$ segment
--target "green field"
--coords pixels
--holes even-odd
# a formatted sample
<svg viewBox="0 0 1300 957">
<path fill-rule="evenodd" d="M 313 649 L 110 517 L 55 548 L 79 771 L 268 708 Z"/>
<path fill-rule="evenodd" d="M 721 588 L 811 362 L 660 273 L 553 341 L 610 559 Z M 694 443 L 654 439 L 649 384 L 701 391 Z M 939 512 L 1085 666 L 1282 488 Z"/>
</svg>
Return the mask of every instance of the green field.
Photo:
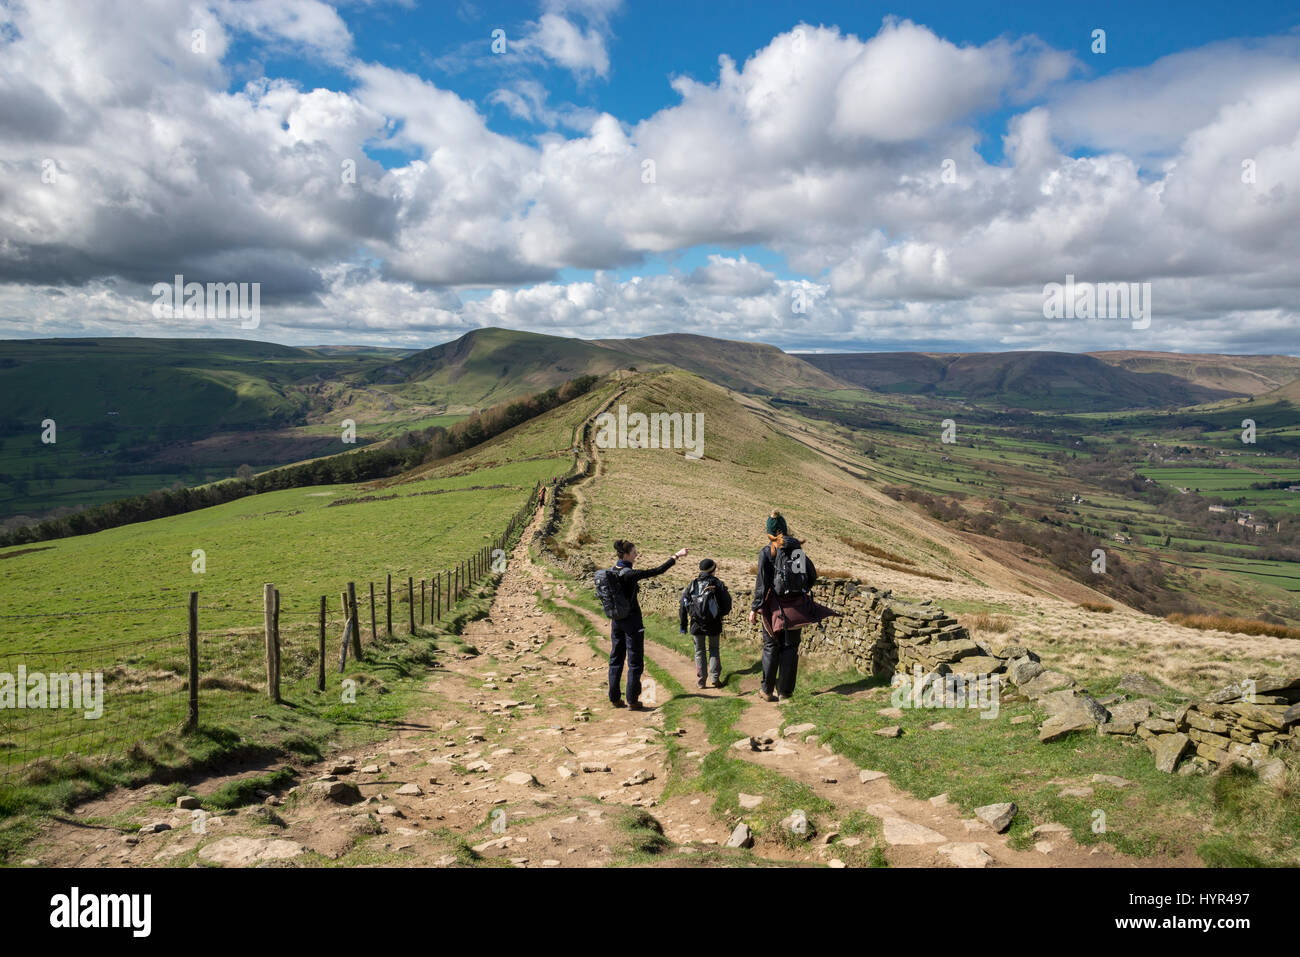
<svg viewBox="0 0 1300 957">
<path fill-rule="evenodd" d="M 603 397 L 597 391 L 546 413 L 468 451 L 386 481 L 274 491 L 171 517 L 0 551 L 0 597 L 3 601 L 0 671 L 103 673 L 104 718 L 85 721 L 63 709 L 0 710 L 0 782 L 36 755 L 122 755 L 132 742 L 162 741 L 162 732 L 179 730 L 184 714 L 188 592 L 199 592 L 200 721 L 239 732 L 209 747 L 219 753 L 241 740 L 270 742 L 300 734 L 315 738 L 338 722 L 396 720 L 413 702 L 408 694 L 387 699 L 392 681 L 404 681 L 453 621 L 426 624 L 416 608 L 417 635 L 409 635 L 408 576 L 415 580 L 415 602 L 420 602 L 420 586 L 493 542 L 536 489 L 572 469 L 574 430 Z M 335 673 L 343 622 L 340 594 L 350 581 L 356 584 L 366 659 L 355 677 L 370 704 L 359 710 L 337 704 L 341 678 Z M 281 670 L 287 699 L 294 703 L 293 717 L 258 723 L 256 714 L 266 700 L 263 587 L 269 581 L 280 591 Z M 324 699 L 315 692 L 321 596 L 326 598 L 328 685 Z M 375 584 L 380 644 L 375 646 L 370 627 L 370 584 Z M 394 639 L 387 639 L 386 581 L 392 577 Z M 204 571 L 194 571 L 195 550 L 203 550 Z"/>
<path fill-rule="evenodd" d="M 1281 490 L 1252 490 L 1249 485 L 1256 483 L 1284 480 L 1300 485 L 1300 469 L 1292 462 L 1290 467 L 1262 467 L 1258 470 L 1239 468 L 1204 468 L 1144 467 L 1137 470 L 1142 474 L 1170 486 L 1181 487 L 1208 493 L 1235 491 L 1248 495 L 1253 499 L 1276 492 L 1275 498 L 1286 500 L 1288 496 L 1300 504 L 1300 494 Z"/>
<path fill-rule="evenodd" d="M 501 529 L 538 481 L 548 481 L 565 470 L 561 459 L 539 459 L 475 471 L 471 474 L 418 481 L 385 490 L 368 490 L 363 486 L 320 486 L 267 493 L 182 515 L 40 544 L 24 555 L 22 547 L 0 550 L 4 579 L 0 591 L 8 614 L 34 616 L 11 623 L 0 646 L 30 653 L 140 638 L 185 628 L 185 602 L 189 591 L 198 590 L 201 604 L 242 610 L 222 614 L 222 624 L 256 626 L 260 620 L 262 584 L 269 581 L 280 586 L 285 620 L 310 622 L 321 594 L 334 602 L 347 581 L 384 583 L 387 573 L 404 582 L 408 575 L 425 579 L 484 544 Z M 392 495 L 392 499 L 331 506 L 337 499 Z M 192 552 L 205 551 L 206 573 L 192 573 Z M 168 612 L 131 613 L 130 608 L 170 605 Z M 467 490 L 477 485 L 496 487 L 480 491 Z"/>
</svg>

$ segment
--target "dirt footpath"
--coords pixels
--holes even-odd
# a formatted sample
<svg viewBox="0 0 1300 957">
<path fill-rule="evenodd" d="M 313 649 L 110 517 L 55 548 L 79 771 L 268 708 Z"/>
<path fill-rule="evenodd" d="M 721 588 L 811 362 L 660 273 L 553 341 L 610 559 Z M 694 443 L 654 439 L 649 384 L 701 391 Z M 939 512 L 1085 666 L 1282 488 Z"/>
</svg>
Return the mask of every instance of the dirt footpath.
<svg viewBox="0 0 1300 957">
<path fill-rule="evenodd" d="M 1035 849 L 1017 852 L 982 822 L 964 818 L 940 796 L 927 801 L 898 791 L 885 775 L 863 772 L 816 742 L 815 728 L 781 730 L 780 706 L 757 699 L 757 678 L 744 678 L 740 695 L 748 704 L 735 727 L 742 735 L 773 738 L 767 750 L 754 751 L 745 739 L 729 752 L 803 784 L 834 805 L 833 820 L 861 810 L 881 820 L 876 837 L 837 839 L 835 821 L 824 834 L 802 843 L 760 837 L 752 850 L 724 847 L 737 822 L 712 812 L 714 794 L 693 792 L 662 798 L 671 773 L 661 705 L 639 712 L 609 706 L 606 693 L 607 656 L 538 605 L 541 596 L 571 607 L 546 573 L 528 558 L 532 525 L 512 554 L 487 618 L 469 624 L 462 637 L 479 652 L 449 658 L 427 681 L 429 706 L 410 714 L 402 730 L 386 741 L 298 770 L 297 784 L 276 793 L 263 792 L 248 806 L 221 814 L 159 805 L 160 785 L 114 792 L 53 823 L 28 851 L 43 866 L 451 866 L 498 864 L 531 867 L 586 867 L 623 863 L 842 864 L 843 849 L 877 841 L 888 864 L 907 866 L 1135 866 L 1139 863 L 1104 849 L 1080 849 L 1063 832 L 1044 833 Z M 700 699 L 731 694 L 729 690 L 696 690 L 693 661 L 652 643 L 646 655 Z M 699 720 L 687 717 L 675 736 L 679 760 L 701 762 L 713 749 Z M 196 781 L 189 793 L 201 798 L 228 781 L 270 769 L 257 768 Z"/>
</svg>

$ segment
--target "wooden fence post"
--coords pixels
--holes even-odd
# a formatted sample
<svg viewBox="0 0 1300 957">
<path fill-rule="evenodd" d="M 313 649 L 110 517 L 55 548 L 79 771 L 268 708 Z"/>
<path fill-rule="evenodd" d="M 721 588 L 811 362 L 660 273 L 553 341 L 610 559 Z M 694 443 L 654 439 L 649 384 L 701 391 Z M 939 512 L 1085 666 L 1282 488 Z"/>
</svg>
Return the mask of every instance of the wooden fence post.
<svg viewBox="0 0 1300 957">
<path fill-rule="evenodd" d="M 198 591 L 191 591 L 189 598 L 189 624 L 188 645 L 189 667 L 189 702 L 186 729 L 193 730 L 197 728 L 199 717 L 199 698 L 198 694 L 199 674 L 198 649 Z"/>
<path fill-rule="evenodd" d="M 264 617 L 267 689 L 268 696 L 274 701 L 278 701 L 278 690 L 276 678 L 275 657 L 274 615 L 275 593 L 274 584 L 264 582 Z"/>
<path fill-rule="evenodd" d="M 278 704 L 281 700 L 280 690 L 282 667 L 282 660 L 280 632 L 281 595 L 277 587 L 274 593 L 274 612 L 273 619 L 274 629 L 275 663 L 276 701 Z"/>
<path fill-rule="evenodd" d="M 408 575 L 408 600 L 409 622 L 409 628 L 410 634 L 414 635 L 416 629 L 413 584 L 413 577 Z"/>
<path fill-rule="evenodd" d="M 425 613 L 426 589 L 426 580 L 421 578 L 421 586 L 420 597 L 421 601 L 420 606 L 420 621 L 421 625 L 426 624 Z"/>
<path fill-rule="evenodd" d="M 450 569 L 446 572 L 447 578 L 447 598 L 446 607 L 448 612 L 450 612 L 454 599 L 454 593 L 452 590 L 452 574 Z"/>
<path fill-rule="evenodd" d="M 377 642 L 376 607 L 374 582 L 369 582 L 370 600 L 370 605 L 372 625 L 372 643 Z"/>
<path fill-rule="evenodd" d="M 347 587 L 348 604 L 353 628 L 352 637 L 354 661 L 360 662 L 362 655 L 362 650 L 360 636 L 359 612 L 357 603 L 355 586 L 355 582 L 348 582 Z"/>
<path fill-rule="evenodd" d="M 391 638 L 393 633 L 392 618 L 392 575 L 388 572 L 387 579 L 387 592 L 386 603 L 387 625 L 387 636 Z"/>
<path fill-rule="evenodd" d="M 320 597 L 319 620 L 319 662 L 317 683 L 318 691 L 324 692 L 326 679 L 325 663 L 326 649 L 326 625 L 327 597 L 323 595 Z"/>
<path fill-rule="evenodd" d="M 436 574 L 432 580 L 433 583 L 435 620 L 440 620 L 441 616 L 441 590 L 440 586 L 441 576 Z"/>
<path fill-rule="evenodd" d="M 352 631 L 353 623 L 349 605 L 347 590 L 340 592 L 340 598 L 344 621 L 344 632 L 340 655 L 340 673 L 345 672 L 346 661 L 349 650 L 349 646 L 352 642 Z"/>
</svg>

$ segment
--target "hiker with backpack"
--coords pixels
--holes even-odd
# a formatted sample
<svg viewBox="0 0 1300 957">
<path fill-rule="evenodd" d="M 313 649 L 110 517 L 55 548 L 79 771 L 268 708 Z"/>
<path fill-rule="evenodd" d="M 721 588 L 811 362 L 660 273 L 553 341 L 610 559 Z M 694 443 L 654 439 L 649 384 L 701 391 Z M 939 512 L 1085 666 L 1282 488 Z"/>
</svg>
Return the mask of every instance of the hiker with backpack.
<svg viewBox="0 0 1300 957">
<path fill-rule="evenodd" d="M 802 627 L 838 613 L 815 602 L 810 595 L 817 576 L 814 565 L 804 552 L 799 540 L 790 535 L 784 517 L 774 509 L 766 524 L 768 544 L 760 551 L 752 605 L 749 618 L 751 625 L 762 615 L 763 633 L 762 673 L 759 694 L 766 701 L 787 701 L 793 695 L 797 676 L 799 647 Z"/>
<path fill-rule="evenodd" d="M 680 600 L 680 632 L 686 635 L 688 626 L 694 643 L 698 688 L 706 687 L 706 673 L 714 688 L 721 688 L 720 642 L 723 620 L 732 610 L 732 600 L 726 585 L 715 576 L 716 565 L 714 561 L 706 558 L 699 563 L 700 574 L 682 592 Z"/>
<path fill-rule="evenodd" d="M 612 706 L 622 708 L 625 704 L 619 691 L 625 657 L 628 663 L 626 706 L 633 710 L 640 710 L 641 675 L 644 667 L 644 625 L 638 596 L 640 580 L 662 575 L 689 552 L 683 547 L 661 565 L 651 569 L 636 570 L 632 567 L 640 555 L 634 543 L 618 539 L 614 544 L 618 558 L 616 565 L 611 568 L 598 570 L 595 574 L 595 588 L 605 614 L 611 621 L 611 651 L 609 669 L 609 696 Z"/>
</svg>

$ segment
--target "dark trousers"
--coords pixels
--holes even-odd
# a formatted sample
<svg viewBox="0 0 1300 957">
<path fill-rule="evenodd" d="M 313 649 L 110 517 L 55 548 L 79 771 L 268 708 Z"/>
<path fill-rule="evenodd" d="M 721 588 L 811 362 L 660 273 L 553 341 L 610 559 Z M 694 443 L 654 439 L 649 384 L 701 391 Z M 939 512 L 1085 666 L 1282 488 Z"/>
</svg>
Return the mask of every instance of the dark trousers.
<svg viewBox="0 0 1300 957">
<path fill-rule="evenodd" d="M 793 695 L 797 676 L 799 647 L 801 636 L 801 629 L 778 630 L 774 636 L 764 631 L 762 662 L 762 688 L 765 693 L 775 693 L 784 698 Z"/>
<path fill-rule="evenodd" d="M 696 634 L 692 633 L 697 671 L 697 679 L 703 681 L 706 677 L 716 682 L 720 679 L 720 634 L 714 635 Z"/>
<path fill-rule="evenodd" d="M 615 621 L 611 620 L 612 647 L 609 668 L 609 697 L 612 702 L 620 700 L 620 686 L 625 656 L 627 663 L 627 701 L 638 702 L 641 689 L 641 677 L 644 666 L 643 648 L 644 644 L 644 626 L 641 620 L 631 620 Z"/>
</svg>

